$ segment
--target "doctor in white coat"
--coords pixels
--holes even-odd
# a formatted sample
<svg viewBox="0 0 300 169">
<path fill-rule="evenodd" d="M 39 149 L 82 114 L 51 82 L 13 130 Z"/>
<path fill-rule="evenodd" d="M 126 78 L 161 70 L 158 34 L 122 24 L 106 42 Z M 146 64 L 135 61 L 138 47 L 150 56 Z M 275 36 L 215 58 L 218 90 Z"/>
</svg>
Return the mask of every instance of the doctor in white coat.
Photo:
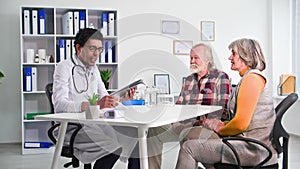
<svg viewBox="0 0 300 169">
<path fill-rule="evenodd" d="M 109 95 L 105 88 L 100 76 L 100 75 L 96 62 L 103 51 L 103 36 L 98 30 L 89 28 L 79 30 L 79 31 L 76 35 L 74 45 L 76 52 L 72 57 L 61 61 L 54 70 L 53 93 L 52 97 L 54 106 L 55 113 L 66 112 L 83 112 L 88 105 L 87 96 L 91 96 L 95 93 L 100 96 L 97 103 L 101 108 L 112 108 L 115 104 L 115 98 Z M 122 161 L 129 159 L 128 168 L 133 169 L 139 168 L 139 160 L 135 154 L 135 158 L 129 158 L 134 150 L 135 153 L 139 152 L 135 147 L 137 143 L 137 133 L 135 129 L 131 128 L 118 128 L 107 125 L 85 124 L 76 136 L 74 144 L 74 154 L 82 163 L 90 163 L 95 162 L 93 169 L 111 169 L 120 156 Z M 69 126 L 68 127 L 65 140 L 68 140 L 72 132 L 73 128 Z M 131 96 L 133 95 L 131 90 Z"/>
</svg>

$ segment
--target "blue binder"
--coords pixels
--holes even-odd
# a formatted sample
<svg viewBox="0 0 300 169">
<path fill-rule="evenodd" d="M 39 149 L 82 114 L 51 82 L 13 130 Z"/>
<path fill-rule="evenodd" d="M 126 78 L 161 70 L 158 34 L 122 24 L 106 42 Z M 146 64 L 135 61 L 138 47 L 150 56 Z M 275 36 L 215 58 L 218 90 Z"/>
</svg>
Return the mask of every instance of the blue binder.
<svg viewBox="0 0 300 169">
<path fill-rule="evenodd" d="M 32 90 L 32 68 L 30 67 L 24 67 L 24 72 L 23 70 L 24 76 L 24 81 L 23 79 L 24 86 L 23 84 L 24 88 L 23 90 L 27 92 L 31 92 Z"/>
<path fill-rule="evenodd" d="M 108 34 L 108 27 L 107 29 L 108 25 L 108 14 L 106 13 L 102 13 L 102 25 L 101 25 L 103 36 L 107 36 Z"/>
<path fill-rule="evenodd" d="M 103 41 L 103 50 L 104 48 L 103 52 L 105 60 L 104 64 L 105 63 L 108 63 L 108 46 L 107 41 Z"/>
<path fill-rule="evenodd" d="M 24 148 L 50 148 L 53 144 L 50 142 L 25 142 L 24 144 Z"/>
<path fill-rule="evenodd" d="M 84 29 L 86 26 L 86 15 L 85 11 L 80 11 L 79 14 L 79 27 L 80 29 Z"/>
<path fill-rule="evenodd" d="M 46 34 L 46 14 L 45 10 L 42 9 L 38 11 L 38 15 L 39 19 L 38 18 L 39 28 L 39 34 Z"/>
<path fill-rule="evenodd" d="M 65 39 L 60 39 L 58 42 L 58 59 L 57 57 L 58 62 L 63 61 L 61 60 L 65 60 L 65 52 L 66 54 L 65 50 L 66 52 L 65 43 Z"/>
</svg>

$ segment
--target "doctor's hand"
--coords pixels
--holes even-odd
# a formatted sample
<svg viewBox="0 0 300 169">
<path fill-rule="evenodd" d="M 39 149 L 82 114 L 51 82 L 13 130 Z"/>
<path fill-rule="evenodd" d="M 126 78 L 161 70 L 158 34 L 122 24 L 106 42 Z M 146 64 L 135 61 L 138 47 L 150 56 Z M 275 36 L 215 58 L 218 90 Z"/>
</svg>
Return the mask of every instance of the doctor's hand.
<svg viewBox="0 0 300 169">
<path fill-rule="evenodd" d="M 134 88 L 131 88 L 124 93 L 125 94 L 121 96 L 119 101 L 121 102 L 129 100 L 132 100 L 134 96 L 136 90 L 135 86 Z"/>
<path fill-rule="evenodd" d="M 116 98 L 114 96 L 110 96 L 109 95 L 105 96 L 99 100 L 97 101 L 97 105 L 100 105 L 100 109 L 107 108 L 111 108 L 115 106 L 116 102 Z"/>
</svg>

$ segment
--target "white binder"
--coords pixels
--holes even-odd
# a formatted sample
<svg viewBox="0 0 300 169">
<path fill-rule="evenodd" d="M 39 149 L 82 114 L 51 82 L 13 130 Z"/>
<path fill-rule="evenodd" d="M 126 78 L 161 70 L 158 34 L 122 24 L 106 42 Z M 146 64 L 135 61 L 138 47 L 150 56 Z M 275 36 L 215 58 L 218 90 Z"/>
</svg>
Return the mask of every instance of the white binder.
<svg viewBox="0 0 300 169">
<path fill-rule="evenodd" d="M 115 23 L 114 25 L 115 21 L 115 17 L 114 19 L 115 15 L 114 13 L 109 13 L 108 16 L 108 36 L 114 36 L 115 34 Z"/>
<path fill-rule="evenodd" d="M 28 10 L 24 10 L 24 34 L 30 34 L 30 11 Z"/>
<path fill-rule="evenodd" d="M 79 30 L 79 26 L 80 28 L 79 23 L 79 11 L 74 11 L 74 34 L 76 34 Z"/>
<path fill-rule="evenodd" d="M 72 53 L 71 51 L 71 57 L 75 55 L 76 53 L 75 46 L 74 48 L 75 43 L 75 39 L 72 39 L 71 42 L 71 49 Z"/>
<path fill-rule="evenodd" d="M 70 58 L 71 56 L 71 49 L 72 51 L 71 46 L 71 41 L 72 40 L 68 39 L 67 38 L 65 46 L 66 48 L 66 59 Z"/>
<path fill-rule="evenodd" d="M 37 68 L 36 67 L 32 67 L 32 91 L 37 91 Z"/>
<path fill-rule="evenodd" d="M 106 62 L 111 63 L 113 62 L 113 51 L 112 47 L 113 49 L 113 44 L 111 40 L 110 40 L 108 41 L 107 42 L 107 55 L 108 61 Z"/>
<path fill-rule="evenodd" d="M 36 10 L 32 10 L 32 34 L 37 35 L 38 33 L 38 11 Z"/>
<path fill-rule="evenodd" d="M 68 35 L 73 35 L 73 12 L 69 11 L 70 12 L 65 13 L 62 18 L 63 34 Z"/>
</svg>

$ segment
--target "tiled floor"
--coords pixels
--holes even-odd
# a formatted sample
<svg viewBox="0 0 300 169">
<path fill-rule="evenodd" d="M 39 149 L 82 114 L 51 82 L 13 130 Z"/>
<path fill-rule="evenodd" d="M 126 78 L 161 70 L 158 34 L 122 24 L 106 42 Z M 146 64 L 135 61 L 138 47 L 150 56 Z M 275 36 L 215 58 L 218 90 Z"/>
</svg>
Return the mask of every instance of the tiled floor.
<svg viewBox="0 0 300 169">
<path fill-rule="evenodd" d="M 26 155 L 21 155 L 21 149 L 20 144 L 0 144 L 0 169 L 46 169 L 50 168 L 50 166 L 53 154 Z M 296 136 L 292 135 L 290 140 L 289 149 L 289 169 L 300 169 L 300 136 Z M 174 168 L 176 161 L 179 148 L 178 144 L 174 143 L 166 144 L 164 149 L 165 151 L 163 156 L 163 160 L 162 169 L 170 169 Z M 126 164 L 122 163 L 118 161 L 113 169 L 126 169 Z M 60 159 L 59 169 L 63 169 L 63 163 L 67 160 L 61 157 Z M 79 168 L 82 169 L 83 165 Z"/>
</svg>

